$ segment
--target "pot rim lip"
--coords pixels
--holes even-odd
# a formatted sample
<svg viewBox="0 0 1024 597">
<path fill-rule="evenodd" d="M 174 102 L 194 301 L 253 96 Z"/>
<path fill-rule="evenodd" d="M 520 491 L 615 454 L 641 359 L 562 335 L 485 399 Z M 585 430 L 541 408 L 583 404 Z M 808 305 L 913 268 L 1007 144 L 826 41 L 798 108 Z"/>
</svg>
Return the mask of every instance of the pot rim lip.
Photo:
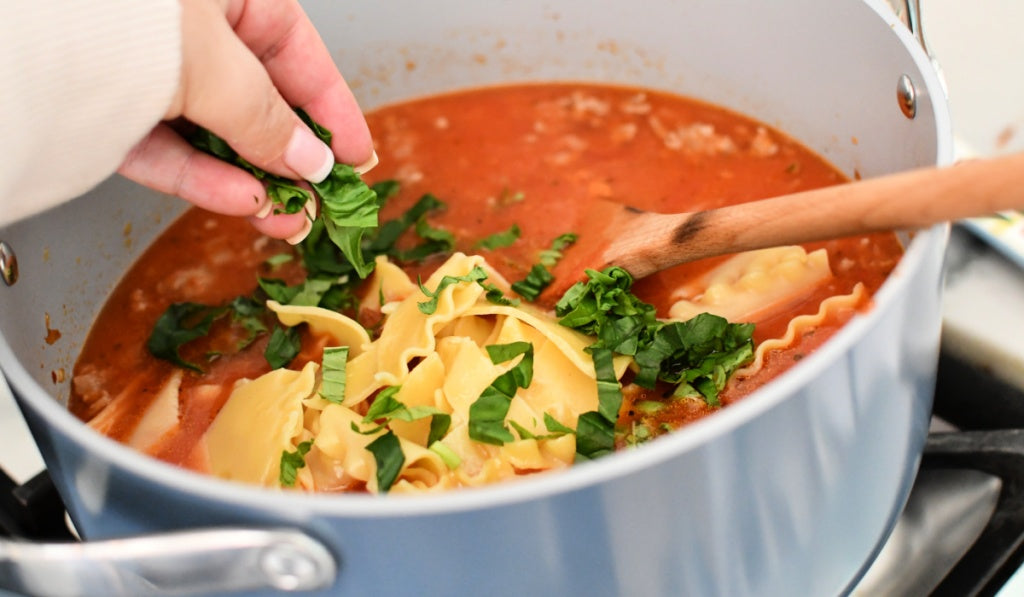
<svg viewBox="0 0 1024 597">
<path fill-rule="evenodd" d="M 941 224 L 917 233 L 892 273 L 874 296 L 875 304 L 869 312 L 857 314 L 827 342 L 794 367 L 745 398 L 712 415 L 689 424 L 686 429 L 664 436 L 639 448 L 613 453 L 596 462 L 576 464 L 568 469 L 488 486 L 427 494 L 386 496 L 343 494 L 312 494 L 299 491 L 272 490 L 218 479 L 153 459 L 91 430 L 54 399 L 27 372 L 0 333 L 0 364 L 22 407 L 31 408 L 57 430 L 112 467 L 171 490 L 185 492 L 197 501 L 205 499 L 251 508 L 272 509 L 288 516 L 297 512 L 302 516 L 409 517 L 492 508 L 572 493 L 618 477 L 624 477 L 700 447 L 742 425 L 796 394 L 795 390 L 819 374 L 832 363 L 842 358 L 892 305 L 931 251 L 943 249 L 950 224 Z M 877 0 L 865 0 L 891 27 L 914 59 L 928 91 L 938 98 L 933 102 L 937 141 L 935 163 L 941 166 L 951 163 L 954 153 L 952 129 L 942 81 L 917 41 L 892 12 L 879 6 Z"/>
</svg>

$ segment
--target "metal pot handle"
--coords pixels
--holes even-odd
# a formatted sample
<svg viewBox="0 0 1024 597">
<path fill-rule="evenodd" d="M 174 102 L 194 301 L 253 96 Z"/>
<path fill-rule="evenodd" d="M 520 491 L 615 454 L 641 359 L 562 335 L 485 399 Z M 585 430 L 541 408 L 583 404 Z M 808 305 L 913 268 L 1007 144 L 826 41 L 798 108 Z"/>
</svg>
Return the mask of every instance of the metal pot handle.
<svg viewBox="0 0 1024 597">
<path fill-rule="evenodd" d="M 328 587 L 335 580 L 337 567 L 335 559 L 322 543 L 297 530 L 259 530 L 238 527 L 166 533 L 130 538 L 78 543 L 35 543 L 0 539 L 0 588 L 36 596 L 72 597 L 98 595 L 194 595 L 253 590 L 304 591 Z"/>
</svg>

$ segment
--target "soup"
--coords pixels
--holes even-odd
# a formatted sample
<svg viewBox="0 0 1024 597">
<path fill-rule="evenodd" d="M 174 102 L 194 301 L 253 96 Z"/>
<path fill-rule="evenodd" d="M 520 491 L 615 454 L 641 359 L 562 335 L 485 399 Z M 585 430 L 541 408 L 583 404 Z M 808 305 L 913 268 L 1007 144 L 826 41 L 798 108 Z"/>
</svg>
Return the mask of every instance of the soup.
<svg viewBox="0 0 1024 597">
<path fill-rule="evenodd" d="M 726 256 L 680 266 L 631 284 L 620 272 L 595 273 L 557 304 L 534 295 L 551 263 L 572 257 L 573 238 L 604 232 L 587 219 L 587 203 L 601 197 L 655 212 L 695 211 L 843 182 L 841 173 L 782 133 L 719 107 L 653 91 L 584 84 L 535 84 L 469 90 L 383 107 L 367 115 L 382 164 L 367 176 L 383 198 L 381 231 L 362 241 L 369 254 L 379 254 L 373 274 L 360 283 L 320 246 L 318 229 L 298 248 L 259 235 L 243 221 L 191 209 L 168 229 L 126 274 L 99 315 L 76 364 L 70 408 L 97 430 L 166 462 L 244 482 L 317 491 L 421 492 L 470 487 L 557 469 L 652 440 L 740 400 L 805 357 L 863 308 L 902 255 L 894 234 L 882 234 Z"/>
</svg>

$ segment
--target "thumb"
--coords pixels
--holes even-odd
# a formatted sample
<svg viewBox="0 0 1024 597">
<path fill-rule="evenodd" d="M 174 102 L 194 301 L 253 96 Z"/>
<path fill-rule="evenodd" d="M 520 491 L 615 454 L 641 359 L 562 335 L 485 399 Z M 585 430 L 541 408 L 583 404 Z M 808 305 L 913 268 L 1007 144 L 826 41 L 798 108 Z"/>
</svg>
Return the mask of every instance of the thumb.
<svg viewBox="0 0 1024 597">
<path fill-rule="evenodd" d="M 168 119 L 181 117 L 206 128 L 222 138 L 247 161 L 269 172 L 286 177 L 321 182 L 329 173 L 335 161 L 333 152 L 301 121 L 276 88 L 262 63 L 238 37 L 227 22 L 222 8 L 208 0 L 182 0 L 183 38 L 182 72 L 179 89 L 166 116 Z"/>
</svg>

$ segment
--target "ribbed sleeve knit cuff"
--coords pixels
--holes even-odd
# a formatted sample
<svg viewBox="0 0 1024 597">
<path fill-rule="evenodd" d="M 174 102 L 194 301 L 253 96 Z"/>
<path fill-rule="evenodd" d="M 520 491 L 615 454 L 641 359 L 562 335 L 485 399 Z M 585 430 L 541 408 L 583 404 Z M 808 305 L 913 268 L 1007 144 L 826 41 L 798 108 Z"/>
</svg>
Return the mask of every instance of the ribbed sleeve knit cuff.
<svg viewBox="0 0 1024 597">
<path fill-rule="evenodd" d="M 0 157 L 0 225 L 27 216 L 84 193 L 115 171 L 126 154 L 165 114 L 179 82 L 181 58 L 181 20 L 178 0 L 26 0 L 6 11 L 0 22 Z"/>
</svg>

